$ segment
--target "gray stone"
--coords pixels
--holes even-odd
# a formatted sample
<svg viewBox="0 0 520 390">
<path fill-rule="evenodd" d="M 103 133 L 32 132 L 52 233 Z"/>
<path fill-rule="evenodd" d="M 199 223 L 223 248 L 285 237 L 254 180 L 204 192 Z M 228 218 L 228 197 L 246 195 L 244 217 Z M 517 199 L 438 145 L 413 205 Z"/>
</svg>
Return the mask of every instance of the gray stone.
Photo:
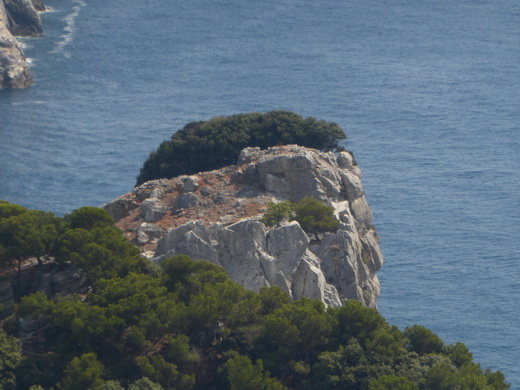
<svg viewBox="0 0 520 390">
<path fill-rule="evenodd" d="M 323 300 L 325 293 L 325 279 L 320 269 L 318 268 L 305 258 L 300 263 L 298 268 L 295 273 L 292 280 L 292 291 L 294 299 L 300 299 L 304 297 L 314 299 Z"/>
<path fill-rule="evenodd" d="M 180 195 L 179 195 L 176 202 L 176 208 L 179 209 L 184 209 L 191 208 L 197 205 L 199 201 L 199 199 L 196 194 L 192 193 L 184 193 Z"/>
<path fill-rule="evenodd" d="M 278 260 L 279 264 L 279 268 L 287 279 L 291 279 L 293 274 L 297 268 L 302 258 L 306 252 L 309 242 L 309 238 L 296 221 L 294 221 L 289 224 L 275 229 L 270 230 L 267 234 L 267 245 L 269 254 Z"/>
<path fill-rule="evenodd" d="M 288 184 L 284 177 L 279 177 L 269 173 L 265 173 L 265 179 L 264 186 L 267 191 L 275 193 L 279 195 L 287 195 L 291 192 Z"/>
<path fill-rule="evenodd" d="M 201 188 L 200 192 L 202 196 L 206 197 L 210 195 L 211 195 L 211 189 L 208 187 L 206 186 Z"/>
<path fill-rule="evenodd" d="M 260 148 L 258 147 L 247 147 L 249 148 L 244 148 L 239 155 L 238 162 L 237 160 L 237 165 L 241 165 L 247 163 L 251 161 L 253 156 L 255 156 L 260 152 Z"/>
<path fill-rule="evenodd" d="M 114 219 L 114 220 L 118 221 L 128 216 L 131 210 L 138 206 L 134 203 L 132 199 L 124 196 L 116 199 L 102 206 L 102 208 L 106 210 Z"/>
<path fill-rule="evenodd" d="M 87 277 L 85 271 L 78 269 L 71 266 L 57 272 L 53 273 L 51 278 L 53 290 L 54 292 L 64 294 L 75 293 L 81 290 L 87 283 Z"/>
<path fill-rule="evenodd" d="M 162 228 L 154 224 L 150 223 L 143 222 L 137 229 L 137 236 L 138 244 L 143 245 L 151 240 L 157 239 L 161 237 L 163 233 Z"/>
<path fill-rule="evenodd" d="M 31 0 L 3 0 L 8 17 L 8 27 L 13 35 L 24 36 L 34 36 L 39 35 L 43 32 L 41 23 L 41 19 Z"/>
<path fill-rule="evenodd" d="M 361 197 L 356 199 L 351 202 L 351 208 L 352 214 L 355 220 L 358 227 L 364 232 L 370 229 L 372 225 L 372 213 L 369 207 L 365 197 Z"/>
<path fill-rule="evenodd" d="M 184 193 L 189 193 L 197 191 L 199 184 L 199 179 L 195 176 L 185 176 L 187 177 L 182 177 L 181 180 L 183 184 L 182 191 Z"/>
<path fill-rule="evenodd" d="M 152 223 L 161 220 L 167 209 L 165 205 L 157 198 L 148 198 L 142 202 L 140 209 L 142 215 L 145 222 Z"/>
</svg>

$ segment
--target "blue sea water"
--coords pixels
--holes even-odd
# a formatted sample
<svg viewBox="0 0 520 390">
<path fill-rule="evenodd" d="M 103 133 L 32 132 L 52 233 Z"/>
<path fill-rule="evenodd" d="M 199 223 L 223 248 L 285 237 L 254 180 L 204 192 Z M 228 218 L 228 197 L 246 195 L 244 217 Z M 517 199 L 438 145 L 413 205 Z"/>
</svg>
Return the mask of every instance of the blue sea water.
<svg viewBox="0 0 520 390">
<path fill-rule="evenodd" d="M 378 308 L 391 323 L 403 327 L 419 323 L 432 329 L 448 342 L 466 342 L 482 366 L 502 370 L 514 389 L 520 389 L 520 304 L 520 3 L 514 0 L 373 0 L 284 0 L 244 1 L 232 0 L 150 1 L 47 0 L 52 10 L 42 15 L 46 33 L 40 38 L 24 40 L 37 84 L 25 90 L 0 90 L 0 199 L 62 214 L 84 205 L 100 205 L 132 189 L 140 167 L 150 152 L 187 122 L 233 113 L 285 109 L 339 123 L 348 133 L 347 149 L 353 150 L 364 173 L 364 185 L 380 236 L 386 263 L 379 273 L 382 289 Z"/>
</svg>

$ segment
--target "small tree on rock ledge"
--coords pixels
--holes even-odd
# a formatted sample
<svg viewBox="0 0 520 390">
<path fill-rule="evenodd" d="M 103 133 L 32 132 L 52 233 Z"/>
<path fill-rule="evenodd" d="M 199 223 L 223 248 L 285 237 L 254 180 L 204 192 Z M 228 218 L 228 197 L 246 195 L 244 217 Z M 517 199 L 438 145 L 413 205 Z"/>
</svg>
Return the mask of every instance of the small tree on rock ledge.
<svg viewBox="0 0 520 390">
<path fill-rule="evenodd" d="M 284 219 L 295 220 L 299 223 L 303 230 L 308 233 L 313 233 L 318 239 L 318 233 L 334 231 L 339 227 L 340 223 L 334 216 L 334 209 L 316 199 L 310 197 L 306 197 L 301 201 L 297 203 L 293 203 L 289 201 L 284 201 L 279 203 L 269 202 L 267 210 L 260 221 L 269 227 L 278 227 Z"/>
<path fill-rule="evenodd" d="M 294 215 L 294 204 L 289 201 L 284 201 L 279 203 L 275 203 L 270 201 L 266 212 L 263 216 L 260 221 L 269 227 L 279 227 L 281 222 L 285 219 L 291 219 Z"/>
<path fill-rule="evenodd" d="M 333 208 L 313 198 L 307 197 L 294 205 L 295 219 L 300 225 L 305 232 L 314 234 L 319 241 L 318 233 L 334 231 L 339 227 L 340 223 L 335 217 Z"/>
</svg>

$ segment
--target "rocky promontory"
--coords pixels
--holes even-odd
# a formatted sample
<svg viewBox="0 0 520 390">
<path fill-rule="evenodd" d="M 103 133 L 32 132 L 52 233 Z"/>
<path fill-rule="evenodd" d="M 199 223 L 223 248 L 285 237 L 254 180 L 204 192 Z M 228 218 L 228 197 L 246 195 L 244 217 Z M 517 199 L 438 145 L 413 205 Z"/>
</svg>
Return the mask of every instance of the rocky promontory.
<svg viewBox="0 0 520 390">
<path fill-rule="evenodd" d="M 262 149 L 249 147 L 243 150 L 236 165 L 209 172 L 147 182 L 104 206 L 130 240 L 139 246 L 145 255 L 157 261 L 171 255 L 185 254 L 195 259 L 203 259 L 224 266 L 232 279 L 249 289 L 257 291 L 264 286 L 279 286 L 296 299 L 303 297 L 319 299 L 331 306 L 339 306 L 346 299 L 355 299 L 375 308 L 380 286 L 375 272 L 382 266 L 383 259 L 378 243 L 378 236 L 372 224 L 372 215 L 365 198 L 361 182 L 361 172 L 348 152 L 323 152 L 293 145 Z M 318 237 L 307 235 L 296 221 L 286 222 L 275 228 L 266 227 L 260 220 L 269 202 L 291 201 L 297 202 L 305 197 L 313 197 L 333 207 L 341 225 L 335 232 L 322 233 Z"/>
<path fill-rule="evenodd" d="M 14 36 L 35 36 L 42 33 L 41 20 L 38 12 L 46 9 L 40 0 L 0 0 L 0 88 L 22 88 L 32 85 L 33 80 L 28 63 L 21 46 Z"/>
</svg>

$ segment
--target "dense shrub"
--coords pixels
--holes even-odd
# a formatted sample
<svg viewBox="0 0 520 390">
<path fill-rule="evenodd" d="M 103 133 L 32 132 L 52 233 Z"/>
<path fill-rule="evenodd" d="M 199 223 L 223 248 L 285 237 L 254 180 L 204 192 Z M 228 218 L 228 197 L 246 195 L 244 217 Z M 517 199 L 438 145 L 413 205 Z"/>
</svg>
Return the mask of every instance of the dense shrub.
<svg viewBox="0 0 520 390">
<path fill-rule="evenodd" d="M 279 203 L 269 202 L 267 209 L 260 221 L 269 227 L 278 227 L 284 219 L 297 221 L 305 232 L 317 235 L 319 233 L 336 231 L 341 222 L 335 218 L 333 208 L 314 198 L 306 197 L 299 202 L 295 203 L 288 201 L 284 201 Z"/>
<path fill-rule="evenodd" d="M 313 233 L 317 236 L 318 233 L 334 231 L 339 227 L 340 223 L 334 216 L 334 209 L 331 207 L 313 198 L 307 197 L 295 204 L 294 210 L 295 212 L 295 220 L 299 222 L 303 230 L 309 233 Z"/>
<path fill-rule="evenodd" d="M 341 148 L 339 142 L 347 137 L 344 132 L 336 123 L 316 119 L 311 117 L 304 118 L 294 113 L 285 111 L 273 111 L 266 113 L 258 113 L 240 114 L 229 116 L 216 117 L 209 120 L 189 123 L 182 129 L 173 134 L 170 140 L 162 142 L 158 149 L 150 155 L 144 164 L 137 179 L 137 185 L 149 180 L 163 178 L 169 178 L 184 174 L 193 174 L 199 172 L 217 169 L 227 165 L 235 164 L 241 150 L 246 147 L 259 147 L 264 149 L 271 146 L 293 144 L 328 151 Z"/>
</svg>

